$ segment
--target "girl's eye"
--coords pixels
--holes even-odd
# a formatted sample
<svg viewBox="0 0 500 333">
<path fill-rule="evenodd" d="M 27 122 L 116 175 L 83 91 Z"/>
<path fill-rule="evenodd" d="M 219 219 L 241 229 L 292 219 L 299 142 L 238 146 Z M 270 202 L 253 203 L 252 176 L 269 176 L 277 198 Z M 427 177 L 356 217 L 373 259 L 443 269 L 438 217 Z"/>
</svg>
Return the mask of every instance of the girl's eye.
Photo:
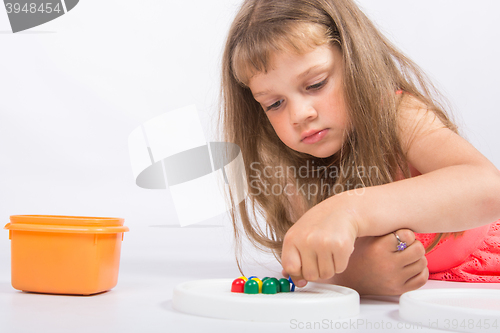
<svg viewBox="0 0 500 333">
<path fill-rule="evenodd" d="M 327 80 L 326 78 L 325 80 L 324 80 L 320 82 L 306 87 L 306 90 L 318 90 L 324 86 L 326 84 Z"/>
<path fill-rule="evenodd" d="M 267 107 L 266 106 L 266 111 L 269 111 L 273 109 L 277 109 L 283 102 L 283 100 L 280 100 L 278 101 Z"/>
</svg>

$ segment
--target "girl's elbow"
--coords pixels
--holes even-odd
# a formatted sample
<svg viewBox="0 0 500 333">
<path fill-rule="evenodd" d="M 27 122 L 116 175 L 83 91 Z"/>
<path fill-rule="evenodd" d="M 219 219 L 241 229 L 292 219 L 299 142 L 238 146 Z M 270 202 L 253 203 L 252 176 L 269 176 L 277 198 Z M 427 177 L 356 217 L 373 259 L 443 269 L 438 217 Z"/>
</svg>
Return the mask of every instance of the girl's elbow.
<svg viewBox="0 0 500 333">
<path fill-rule="evenodd" d="M 496 169 L 493 173 L 492 179 L 493 178 L 492 182 L 494 183 L 494 189 L 495 195 L 498 199 L 500 202 L 500 170 Z"/>
<path fill-rule="evenodd" d="M 493 213 L 496 219 L 500 219 L 500 170 L 494 170 L 492 177 L 487 177 L 491 179 L 488 183 L 489 184 L 488 191 L 489 192 L 488 199 L 486 203 L 486 208 Z"/>
</svg>

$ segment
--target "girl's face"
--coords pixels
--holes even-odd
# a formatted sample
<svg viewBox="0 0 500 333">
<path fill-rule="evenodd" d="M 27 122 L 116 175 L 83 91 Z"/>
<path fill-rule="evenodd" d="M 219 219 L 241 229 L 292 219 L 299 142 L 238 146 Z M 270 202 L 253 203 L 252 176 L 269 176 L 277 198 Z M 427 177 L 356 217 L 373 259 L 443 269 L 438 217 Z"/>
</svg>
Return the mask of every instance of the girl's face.
<svg viewBox="0 0 500 333">
<path fill-rule="evenodd" d="M 292 149 L 318 157 L 324 158 L 332 155 L 339 151 L 342 145 L 343 136 L 348 126 L 348 119 L 343 96 L 342 79 L 343 68 L 342 59 L 342 54 L 338 46 L 323 45 L 315 48 L 311 51 L 301 54 L 283 52 L 277 53 L 271 58 L 271 69 L 266 73 L 259 73 L 250 78 L 248 85 L 256 101 L 260 103 L 276 133 L 283 143 Z"/>
</svg>

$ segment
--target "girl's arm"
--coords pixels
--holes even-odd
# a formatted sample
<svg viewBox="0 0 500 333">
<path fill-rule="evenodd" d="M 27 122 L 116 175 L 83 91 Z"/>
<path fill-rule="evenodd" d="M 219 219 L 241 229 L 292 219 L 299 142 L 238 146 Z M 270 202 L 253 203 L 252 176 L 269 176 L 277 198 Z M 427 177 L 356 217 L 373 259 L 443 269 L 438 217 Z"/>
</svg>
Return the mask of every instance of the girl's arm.
<svg viewBox="0 0 500 333">
<path fill-rule="evenodd" d="M 408 228 L 416 232 L 450 232 L 466 230 L 493 222 L 500 217 L 500 173 L 495 166 L 465 140 L 445 127 L 432 112 L 414 107 L 401 110 L 399 122 L 401 141 L 406 152 L 407 160 L 423 175 L 379 186 L 347 191 L 327 199 L 310 209 L 290 228 L 285 236 L 283 244 L 282 264 L 284 269 L 299 287 L 305 285 L 307 281 L 315 281 L 319 279 L 328 279 L 346 269 L 356 238 L 366 236 L 380 236 L 402 228 Z"/>
<path fill-rule="evenodd" d="M 403 109 L 399 120 L 401 141 L 407 153 L 407 160 L 423 175 L 379 186 L 364 189 L 364 193 L 357 195 L 350 193 L 343 193 L 349 206 L 353 211 L 358 222 L 358 236 L 382 235 L 403 227 L 411 229 L 416 232 L 447 232 L 460 231 L 491 223 L 500 218 L 500 171 L 468 142 L 444 126 L 434 113 L 426 110 Z"/>
</svg>

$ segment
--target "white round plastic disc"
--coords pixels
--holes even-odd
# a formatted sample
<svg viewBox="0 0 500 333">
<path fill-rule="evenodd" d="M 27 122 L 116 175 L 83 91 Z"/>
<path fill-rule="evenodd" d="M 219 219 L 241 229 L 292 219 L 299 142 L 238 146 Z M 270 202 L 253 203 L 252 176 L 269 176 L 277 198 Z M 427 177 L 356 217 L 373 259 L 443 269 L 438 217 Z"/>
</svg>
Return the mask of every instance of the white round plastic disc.
<svg viewBox="0 0 500 333">
<path fill-rule="evenodd" d="M 326 319 L 333 320 L 358 316 L 360 307 L 359 294 L 354 290 L 344 287 L 324 284 L 310 283 L 304 288 L 296 288 L 295 292 L 281 293 L 271 295 L 267 294 L 254 294 L 234 293 L 230 292 L 233 279 L 217 279 L 215 280 L 201 280 L 182 283 L 174 289 L 173 298 L 173 308 L 179 311 L 194 315 L 225 319 L 264 322 L 288 322 L 294 319 L 300 321 L 318 321 Z"/>
<path fill-rule="evenodd" d="M 400 296 L 399 309 L 399 314 L 401 318 L 427 327 L 459 331 L 472 332 L 472 331 L 497 332 L 500 330 L 500 290 L 494 289 L 425 289 L 408 292 Z"/>
</svg>

